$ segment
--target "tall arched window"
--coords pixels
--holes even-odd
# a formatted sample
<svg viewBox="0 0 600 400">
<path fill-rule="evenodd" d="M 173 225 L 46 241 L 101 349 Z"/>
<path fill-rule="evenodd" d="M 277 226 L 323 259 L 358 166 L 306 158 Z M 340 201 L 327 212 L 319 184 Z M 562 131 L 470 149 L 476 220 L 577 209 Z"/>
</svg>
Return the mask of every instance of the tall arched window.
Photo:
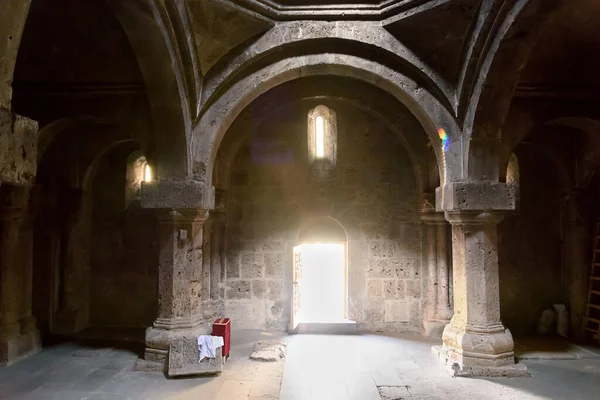
<svg viewBox="0 0 600 400">
<path fill-rule="evenodd" d="M 325 156 L 324 137 L 324 119 L 322 115 L 316 116 L 316 138 L 315 136 L 316 144 L 316 158 L 322 158 Z"/>
<path fill-rule="evenodd" d="M 143 181 L 148 182 L 152 180 L 152 171 L 146 159 L 143 155 L 141 151 L 136 151 L 129 156 L 127 162 L 125 200 L 126 208 L 134 200 L 138 200 L 141 193 L 141 182 Z"/>
<path fill-rule="evenodd" d="M 336 115 L 334 111 L 323 105 L 319 105 L 310 111 L 308 115 L 308 133 L 307 131 L 309 164 L 313 165 L 316 161 L 321 167 L 328 166 L 330 170 L 335 166 L 337 155 L 337 128 Z"/>
</svg>

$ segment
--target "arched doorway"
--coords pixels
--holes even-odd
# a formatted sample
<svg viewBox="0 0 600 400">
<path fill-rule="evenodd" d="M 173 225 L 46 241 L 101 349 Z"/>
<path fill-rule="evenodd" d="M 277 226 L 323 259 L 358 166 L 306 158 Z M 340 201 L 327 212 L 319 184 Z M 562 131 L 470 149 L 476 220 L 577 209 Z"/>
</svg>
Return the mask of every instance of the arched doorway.
<svg viewBox="0 0 600 400">
<path fill-rule="evenodd" d="M 293 296 L 291 325 L 292 329 L 296 329 L 300 323 L 338 323 L 347 322 L 347 237 L 344 228 L 335 220 L 331 218 L 320 218 L 309 222 L 303 226 L 298 236 L 297 243 L 293 250 L 292 292 Z"/>
</svg>

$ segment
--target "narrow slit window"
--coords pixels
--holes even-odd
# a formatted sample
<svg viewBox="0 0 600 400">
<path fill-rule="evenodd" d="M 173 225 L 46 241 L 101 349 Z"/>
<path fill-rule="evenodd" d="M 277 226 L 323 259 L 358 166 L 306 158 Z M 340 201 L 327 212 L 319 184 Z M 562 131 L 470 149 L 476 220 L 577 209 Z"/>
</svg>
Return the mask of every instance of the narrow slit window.
<svg viewBox="0 0 600 400">
<path fill-rule="evenodd" d="M 151 169 L 149 165 L 147 164 L 146 163 L 144 170 L 144 178 L 145 182 L 150 182 L 152 179 Z"/>
<path fill-rule="evenodd" d="M 317 116 L 315 121 L 316 127 L 316 133 L 315 137 L 316 143 L 316 155 L 318 158 L 322 158 L 325 156 L 324 141 L 324 120 L 323 116 Z"/>
</svg>

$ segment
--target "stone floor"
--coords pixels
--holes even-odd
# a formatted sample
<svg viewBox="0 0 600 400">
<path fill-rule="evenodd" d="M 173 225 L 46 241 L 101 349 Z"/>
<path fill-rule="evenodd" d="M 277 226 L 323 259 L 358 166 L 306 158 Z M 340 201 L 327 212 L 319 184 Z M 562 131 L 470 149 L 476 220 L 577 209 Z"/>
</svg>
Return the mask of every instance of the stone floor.
<svg viewBox="0 0 600 400">
<path fill-rule="evenodd" d="M 235 400 L 239 399 L 270 400 L 278 398 L 283 370 L 283 361 L 268 363 L 249 360 L 255 342 L 280 338 L 281 334 L 252 331 L 232 332 L 232 343 L 231 354 L 223 373 L 216 377 L 166 379 L 163 373 L 132 371 L 142 347 L 125 343 L 118 348 L 90 340 L 60 344 L 45 348 L 43 352 L 4 368 L 0 368 L 0 400 L 169 400 Z"/>
<path fill-rule="evenodd" d="M 405 334 L 396 336 L 369 335 L 341 336 L 306 335 L 289 336 L 288 341 L 288 352 L 280 396 L 280 400 L 331 399 L 340 400 L 457 399 L 481 400 L 492 399 L 600 399 L 600 353 L 567 344 L 560 340 L 526 340 L 517 342 L 516 347 L 532 374 L 532 378 L 498 378 L 490 379 L 452 378 L 431 354 L 430 348 L 437 341 L 424 339 L 419 334 Z M 553 360 L 538 360 L 542 357 L 561 355 Z"/>
<path fill-rule="evenodd" d="M 222 375 L 212 378 L 167 379 L 160 373 L 138 372 L 132 371 L 139 349 L 131 346 L 114 347 L 92 346 L 93 342 L 65 343 L 46 348 L 42 353 L 0 370 L 0 399 L 21 400 L 96 400 L 103 399 L 230 400 L 247 399 L 316 400 L 465 399 L 598 399 L 600 391 L 600 352 L 571 345 L 555 340 L 523 340 L 516 343 L 516 351 L 533 374 L 531 378 L 493 379 L 451 378 L 431 355 L 430 346 L 438 342 L 413 334 L 392 336 L 378 335 L 297 335 L 286 337 L 288 344 L 286 361 L 273 363 L 254 362 L 248 359 L 254 343 L 260 340 L 281 338 L 277 335 L 253 331 L 232 333 L 232 354 Z"/>
</svg>

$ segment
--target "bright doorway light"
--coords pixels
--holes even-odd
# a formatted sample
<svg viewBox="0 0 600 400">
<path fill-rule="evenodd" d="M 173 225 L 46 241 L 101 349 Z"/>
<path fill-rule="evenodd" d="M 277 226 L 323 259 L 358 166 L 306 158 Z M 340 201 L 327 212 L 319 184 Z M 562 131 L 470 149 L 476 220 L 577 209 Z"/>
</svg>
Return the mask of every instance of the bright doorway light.
<svg viewBox="0 0 600 400">
<path fill-rule="evenodd" d="M 345 320 L 346 294 L 345 286 L 346 282 L 345 269 L 345 245 L 338 243 L 311 243 L 300 246 L 302 261 L 302 277 L 299 283 L 300 297 L 300 308 L 298 315 L 298 322 L 340 322 Z"/>
<path fill-rule="evenodd" d="M 320 158 L 324 157 L 325 150 L 324 149 L 324 120 L 323 116 L 317 116 L 315 121 L 316 127 L 316 136 L 315 134 L 316 142 L 316 156 Z"/>
<path fill-rule="evenodd" d="M 149 165 L 150 164 L 146 164 L 145 166 L 144 173 L 144 178 L 145 182 L 150 182 L 152 179 L 151 169 Z"/>
</svg>

